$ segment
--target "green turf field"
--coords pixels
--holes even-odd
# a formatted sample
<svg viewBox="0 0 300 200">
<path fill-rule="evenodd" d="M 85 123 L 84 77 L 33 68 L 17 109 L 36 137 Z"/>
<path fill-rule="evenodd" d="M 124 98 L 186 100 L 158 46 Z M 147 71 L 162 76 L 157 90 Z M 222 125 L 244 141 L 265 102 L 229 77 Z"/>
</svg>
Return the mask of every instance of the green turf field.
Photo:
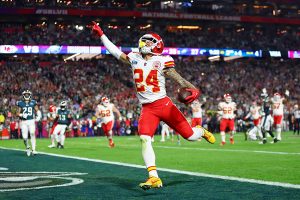
<svg viewBox="0 0 300 200">
<path fill-rule="evenodd" d="M 48 149 L 50 139 L 41 139 L 37 141 L 37 151 L 52 154 L 50 155 L 41 154 L 34 157 L 27 157 L 23 151 L 9 150 L 5 148 L 18 149 L 24 149 L 23 141 L 19 140 L 0 140 L 0 191 L 11 188 L 23 188 L 22 184 L 36 184 L 45 188 L 37 190 L 5 191 L 0 192 L 0 199 L 141 199 L 145 198 L 150 199 L 162 198 L 169 199 L 300 199 L 300 137 L 292 135 L 292 133 L 284 133 L 281 143 L 260 145 L 256 141 L 243 141 L 244 137 L 241 133 L 236 135 L 234 145 L 227 144 L 223 147 L 219 146 L 219 135 L 216 135 L 217 142 L 214 146 L 204 141 L 198 142 L 189 142 L 182 140 L 180 146 L 175 142 L 168 141 L 164 143 L 159 142 L 160 137 L 156 137 L 153 143 L 160 175 L 165 186 L 159 190 L 144 191 L 138 188 L 138 184 L 145 179 L 147 175 L 141 155 L 140 144 L 138 137 L 115 137 L 116 148 L 112 149 L 108 148 L 107 140 L 103 137 L 81 138 L 66 138 L 65 149 Z M 8 176 L 21 177 L 27 180 L 14 180 L 17 186 L 10 186 Z M 51 155 L 56 154 L 93 159 L 88 161 Z M 71 184 L 62 188 L 54 185 L 65 185 Z M 27 177 L 35 176 L 34 181 Z M 103 163 L 103 161 L 111 161 L 111 163 Z M 134 164 L 127 165 L 121 163 Z M 39 186 L 30 186 L 34 188 Z"/>
</svg>

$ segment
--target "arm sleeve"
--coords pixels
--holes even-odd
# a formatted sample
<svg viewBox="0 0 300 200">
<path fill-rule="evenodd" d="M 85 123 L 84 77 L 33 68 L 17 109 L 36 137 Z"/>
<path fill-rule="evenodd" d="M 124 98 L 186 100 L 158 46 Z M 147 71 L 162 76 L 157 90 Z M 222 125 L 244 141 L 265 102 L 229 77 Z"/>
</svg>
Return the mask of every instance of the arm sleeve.
<svg viewBox="0 0 300 200">
<path fill-rule="evenodd" d="M 123 52 L 117 47 L 108 39 L 106 35 L 103 34 L 101 37 L 101 40 L 104 45 L 107 49 L 115 58 L 120 59 L 120 57 Z"/>
</svg>

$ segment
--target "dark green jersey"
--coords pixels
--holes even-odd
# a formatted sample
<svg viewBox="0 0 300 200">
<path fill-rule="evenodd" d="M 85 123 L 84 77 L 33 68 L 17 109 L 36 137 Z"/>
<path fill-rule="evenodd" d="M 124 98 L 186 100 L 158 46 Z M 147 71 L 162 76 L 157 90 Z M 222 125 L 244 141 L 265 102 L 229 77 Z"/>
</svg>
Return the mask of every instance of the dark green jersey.
<svg viewBox="0 0 300 200">
<path fill-rule="evenodd" d="M 31 100 L 27 103 L 24 101 L 17 101 L 17 106 L 21 108 L 22 109 L 21 113 L 23 117 L 20 118 L 23 120 L 31 120 L 35 118 L 35 110 L 34 108 L 37 104 L 35 100 Z"/>
<path fill-rule="evenodd" d="M 67 110 L 64 110 L 58 109 L 57 114 L 58 120 L 58 124 L 62 124 L 67 125 L 70 123 L 69 120 L 68 115 L 69 117 L 70 111 L 66 109 Z"/>
</svg>

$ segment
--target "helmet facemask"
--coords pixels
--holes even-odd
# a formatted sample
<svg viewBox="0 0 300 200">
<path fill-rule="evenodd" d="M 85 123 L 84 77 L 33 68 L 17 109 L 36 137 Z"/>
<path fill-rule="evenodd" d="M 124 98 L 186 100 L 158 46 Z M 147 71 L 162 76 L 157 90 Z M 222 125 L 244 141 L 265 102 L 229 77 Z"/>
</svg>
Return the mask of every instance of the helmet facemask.
<svg viewBox="0 0 300 200">
<path fill-rule="evenodd" d="M 101 100 L 102 104 L 106 107 L 109 105 L 110 101 L 107 97 L 103 97 Z"/>
<path fill-rule="evenodd" d="M 274 99 L 275 101 L 279 101 L 281 99 L 281 95 L 279 93 L 275 93 L 274 95 Z"/>
<path fill-rule="evenodd" d="M 154 34 L 147 34 L 142 36 L 139 40 L 139 46 L 138 44 L 139 51 L 141 54 L 145 54 L 160 55 L 162 54 L 164 46 L 164 44 L 162 40 L 159 35 L 152 33 Z"/>
<path fill-rule="evenodd" d="M 30 101 L 31 99 L 31 92 L 29 90 L 25 90 L 22 94 L 24 100 L 26 101 Z"/>
<path fill-rule="evenodd" d="M 230 94 L 225 94 L 224 97 L 226 103 L 231 103 L 232 102 L 232 98 L 231 98 Z"/>
<path fill-rule="evenodd" d="M 60 104 L 60 108 L 61 110 L 65 110 L 67 105 L 66 101 L 62 101 Z"/>
</svg>

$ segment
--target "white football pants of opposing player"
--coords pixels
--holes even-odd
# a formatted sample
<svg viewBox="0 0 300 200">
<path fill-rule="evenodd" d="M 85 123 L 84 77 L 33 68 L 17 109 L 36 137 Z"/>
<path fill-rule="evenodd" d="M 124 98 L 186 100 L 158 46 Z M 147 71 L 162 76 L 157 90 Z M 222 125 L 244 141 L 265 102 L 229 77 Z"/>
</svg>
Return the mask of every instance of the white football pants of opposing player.
<svg viewBox="0 0 300 200">
<path fill-rule="evenodd" d="M 169 126 L 167 124 L 163 124 L 162 126 L 161 135 L 161 140 L 159 141 L 164 142 L 165 142 L 165 134 L 167 137 L 168 140 L 170 136 Z"/>
<path fill-rule="evenodd" d="M 256 125 L 258 126 L 254 126 L 251 130 L 249 130 L 248 134 L 248 138 L 251 140 L 257 140 L 257 137 L 262 138 L 263 138 L 260 125 Z"/>
<path fill-rule="evenodd" d="M 67 125 L 62 124 L 58 124 L 55 128 L 53 132 L 53 134 L 57 142 L 58 142 L 62 145 L 64 145 L 65 137 L 65 133 L 67 126 Z M 57 134 L 60 133 L 60 135 Z"/>
<path fill-rule="evenodd" d="M 36 149 L 36 144 L 35 129 L 36 131 L 35 120 L 33 119 L 31 120 L 25 120 L 21 121 L 20 126 L 23 139 L 27 149 L 29 148 L 28 139 L 28 132 L 30 135 L 31 145 L 32 151 L 35 151 Z"/>
</svg>

